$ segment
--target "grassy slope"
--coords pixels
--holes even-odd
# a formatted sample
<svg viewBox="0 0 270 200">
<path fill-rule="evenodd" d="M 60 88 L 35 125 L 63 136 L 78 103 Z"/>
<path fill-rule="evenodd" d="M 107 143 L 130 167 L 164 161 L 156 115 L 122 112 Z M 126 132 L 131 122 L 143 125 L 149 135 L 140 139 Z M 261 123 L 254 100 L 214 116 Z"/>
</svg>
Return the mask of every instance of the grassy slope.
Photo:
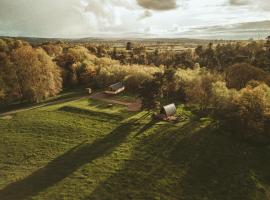
<svg viewBox="0 0 270 200">
<path fill-rule="evenodd" d="M 16 114 L 12 119 L 0 119 L 0 200 L 38 199 L 161 199 L 208 200 L 255 199 L 261 200 L 270 199 L 270 148 L 262 146 L 254 146 L 232 140 L 216 127 L 208 120 L 188 120 L 179 124 L 157 123 L 151 120 L 147 113 L 127 113 L 123 107 L 117 106 L 108 109 L 105 103 L 94 101 L 80 100 L 80 101 L 61 104 Z M 183 112 L 183 108 L 179 108 L 179 112 Z"/>
</svg>

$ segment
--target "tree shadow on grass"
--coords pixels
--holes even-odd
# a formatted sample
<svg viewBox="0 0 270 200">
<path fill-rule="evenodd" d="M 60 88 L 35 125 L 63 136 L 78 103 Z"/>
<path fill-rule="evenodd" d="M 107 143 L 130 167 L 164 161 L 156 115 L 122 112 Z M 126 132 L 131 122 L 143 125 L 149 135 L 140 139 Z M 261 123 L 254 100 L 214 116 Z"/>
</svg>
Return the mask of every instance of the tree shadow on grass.
<svg viewBox="0 0 270 200">
<path fill-rule="evenodd" d="M 139 135 L 144 133 L 145 132 L 149 129 L 153 127 L 158 121 L 152 118 L 151 119 L 148 123 L 147 123 L 137 132 L 135 136 L 139 136 Z M 147 113 L 140 118 L 140 119 L 144 120 L 145 119 L 148 117 L 150 117 L 148 116 L 152 113 Z"/>
<path fill-rule="evenodd" d="M 124 117 L 120 115 L 107 113 L 103 112 L 99 112 L 91 110 L 69 106 L 65 106 L 59 109 L 59 111 L 62 111 L 77 114 L 85 115 L 90 117 L 94 117 L 99 119 L 99 121 L 121 121 L 125 118 Z"/>
<path fill-rule="evenodd" d="M 181 176 L 181 171 L 178 170 L 168 157 L 170 153 L 174 148 L 177 141 L 188 133 L 198 125 L 194 124 L 185 124 L 182 128 L 173 126 L 169 123 L 162 126 L 157 126 L 160 127 L 153 132 L 150 131 L 148 134 L 142 136 L 142 138 L 139 143 L 135 147 L 133 153 L 130 159 L 123 165 L 124 167 L 100 185 L 89 197 L 85 198 L 85 200 L 90 200 L 94 199 L 98 200 L 131 199 L 179 199 L 181 193 L 173 187 L 177 177 Z M 142 130 L 148 130 L 148 126 L 152 126 L 153 122 L 151 121 L 137 132 L 141 134 Z"/>
<path fill-rule="evenodd" d="M 171 155 L 172 161 L 179 167 L 185 168 L 185 175 L 183 176 L 182 183 L 183 196 L 193 200 L 210 199 L 226 200 L 230 199 L 249 200 L 265 200 L 270 199 L 270 191 L 266 191 L 270 184 L 270 150 L 265 146 L 254 146 L 234 139 L 225 134 L 220 132 L 221 130 L 211 126 L 206 129 L 202 129 L 197 133 L 185 138 L 177 143 L 174 150 Z"/>
<path fill-rule="evenodd" d="M 100 200 L 104 199 L 108 200 L 112 199 L 167 199 L 200 200 L 204 199 L 215 200 L 228 200 L 232 199 L 247 200 L 267 200 L 270 198 L 269 194 L 270 178 L 270 153 L 269 148 L 254 146 L 234 140 L 225 134 L 219 129 L 211 125 L 202 128 L 198 122 L 192 122 L 185 125 L 181 128 L 176 128 L 164 127 L 157 132 L 145 137 L 135 148 L 131 159 L 125 163 L 124 167 L 100 185 L 90 196 L 85 199 L 89 200 L 96 199 Z"/>
<path fill-rule="evenodd" d="M 110 154 L 117 146 L 121 144 L 130 133 L 135 128 L 132 123 L 125 123 L 120 126 L 114 130 L 109 134 L 102 139 L 95 141 L 91 144 L 82 144 L 76 147 L 62 155 L 57 158 L 41 169 L 38 170 L 22 180 L 10 184 L 0 191 L 0 200 L 18 200 L 27 199 L 34 196 L 52 186 L 67 177 L 75 171 L 80 167 L 100 157 Z"/>
</svg>

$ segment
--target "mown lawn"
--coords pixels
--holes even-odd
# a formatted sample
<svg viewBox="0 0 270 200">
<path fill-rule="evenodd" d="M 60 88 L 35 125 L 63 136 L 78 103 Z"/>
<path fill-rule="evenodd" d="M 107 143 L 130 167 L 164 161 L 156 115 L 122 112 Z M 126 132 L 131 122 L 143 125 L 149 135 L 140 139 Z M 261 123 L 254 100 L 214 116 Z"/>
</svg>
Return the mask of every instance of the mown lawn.
<svg viewBox="0 0 270 200">
<path fill-rule="evenodd" d="M 0 200 L 15 200 L 28 199 L 45 200 L 82 199 L 113 200 L 140 199 L 153 200 L 157 199 L 210 200 L 263 200 L 270 199 L 270 147 L 249 144 L 235 140 L 222 130 L 211 119 L 200 119 L 188 112 L 183 107 L 179 107 L 179 112 L 191 118 L 176 124 L 152 121 L 147 112 L 133 113 L 128 113 L 124 107 L 119 106 L 109 107 L 102 102 L 85 100 L 59 104 L 16 114 L 10 118 L 0 119 Z"/>
</svg>

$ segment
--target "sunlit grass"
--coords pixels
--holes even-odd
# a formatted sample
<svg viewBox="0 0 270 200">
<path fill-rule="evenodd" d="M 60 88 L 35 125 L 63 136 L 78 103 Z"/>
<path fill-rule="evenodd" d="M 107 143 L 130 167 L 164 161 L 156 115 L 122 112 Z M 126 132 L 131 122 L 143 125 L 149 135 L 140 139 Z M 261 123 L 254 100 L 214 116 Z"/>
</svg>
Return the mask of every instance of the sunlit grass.
<svg viewBox="0 0 270 200">
<path fill-rule="evenodd" d="M 13 115 L 11 119 L 0 119 L 0 200 L 38 199 L 134 199 L 199 199 L 219 200 L 236 199 L 254 199 L 263 200 L 269 199 L 270 185 L 270 153 L 269 148 L 262 146 L 255 146 L 234 140 L 226 133 L 218 128 L 210 118 L 196 118 L 193 113 L 183 106 L 178 105 L 178 114 L 186 116 L 186 120 L 177 123 L 159 122 L 152 120 L 151 113 L 145 112 L 131 113 L 121 106 L 110 106 L 106 103 L 84 99 L 76 101 L 64 103 L 24 112 Z"/>
</svg>

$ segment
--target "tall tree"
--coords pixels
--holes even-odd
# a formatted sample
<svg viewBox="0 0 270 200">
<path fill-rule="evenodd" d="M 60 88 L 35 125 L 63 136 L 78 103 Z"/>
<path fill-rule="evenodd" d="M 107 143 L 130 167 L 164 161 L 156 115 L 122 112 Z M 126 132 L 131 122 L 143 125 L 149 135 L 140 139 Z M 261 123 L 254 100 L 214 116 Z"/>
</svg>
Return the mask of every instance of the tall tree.
<svg viewBox="0 0 270 200">
<path fill-rule="evenodd" d="M 162 94 L 163 78 L 163 74 L 161 73 L 156 73 L 155 75 L 154 73 L 154 78 L 151 80 L 145 80 L 141 86 L 140 92 L 140 96 L 142 99 L 143 108 L 149 110 L 158 108 L 160 104 L 160 99 L 163 95 Z"/>
<path fill-rule="evenodd" d="M 34 49 L 29 46 L 24 46 L 19 48 L 18 48 L 13 51 L 11 57 L 13 64 L 16 82 L 20 89 L 21 95 L 22 95 L 21 100 L 26 100 L 32 102 L 39 102 L 43 100 L 48 97 L 53 96 L 60 92 L 62 88 L 62 81 L 59 68 L 58 68 L 44 50 L 40 49 Z"/>
</svg>

